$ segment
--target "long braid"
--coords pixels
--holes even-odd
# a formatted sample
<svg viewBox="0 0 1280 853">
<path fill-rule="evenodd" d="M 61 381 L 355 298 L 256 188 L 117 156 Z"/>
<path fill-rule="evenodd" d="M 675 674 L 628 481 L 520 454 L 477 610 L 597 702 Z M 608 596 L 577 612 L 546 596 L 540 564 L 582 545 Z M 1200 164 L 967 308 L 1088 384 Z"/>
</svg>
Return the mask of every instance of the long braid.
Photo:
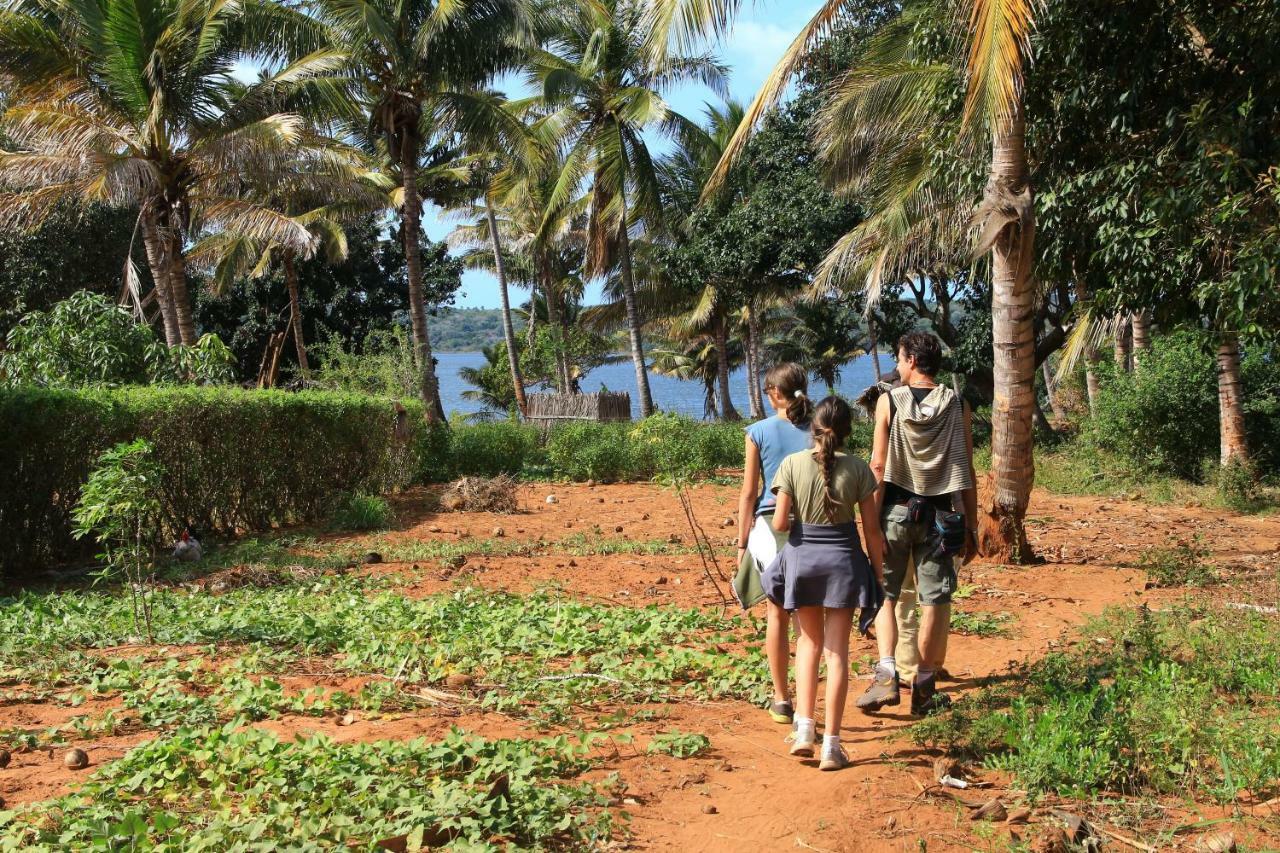
<svg viewBox="0 0 1280 853">
<path fill-rule="evenodd" d="M 835 524 L 835 518 L 840 506 L 834 492 L 834 469 L 836 458 L 836 454 L 839 444 L 833 432 L 828 428 L 819 428 L 815 426 L 813 432 L 815 447 L 813 452 L 816 460 L 821 468 L 824 482 L 824 507 L 829 521 Z"/>
<path fill-rule="evenodd" d="M 821 401 L 815 409 L 812 424 L 812 433 L 814 444 L 813 456 L 821 469 L 824 482 L 824 508 L 829 522 L 833 524 L 842 506 L 834 491 L 834 480 L 836 455 L 850 435 L 852 427 L 852 414 L 849 405 L 842 399 L 832 396 Z"/>
</svg>

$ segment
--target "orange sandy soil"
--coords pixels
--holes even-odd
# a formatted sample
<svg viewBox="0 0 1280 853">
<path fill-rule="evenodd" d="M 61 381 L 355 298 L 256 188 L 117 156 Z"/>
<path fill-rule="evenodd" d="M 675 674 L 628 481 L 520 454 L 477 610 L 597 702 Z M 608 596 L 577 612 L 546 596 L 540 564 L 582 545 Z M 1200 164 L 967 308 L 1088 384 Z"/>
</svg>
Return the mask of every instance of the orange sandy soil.
<svg viewBox="0 0 1280 853">
<path fill-rule="evenodd" d="M 617 846 L 651 850 L 813 850 L 828 851 L 1007 850 L 1019 843 L 1046 851 L 1047 810 L 1055 806 L 1097 819 L 1087 803 L 1040 803 L 1027 825 L 985 824 L 969 821 L 969 807 L 933 784 L 933 754 L 915 747 L 900 732 L 908 723 L 906 694 L 897 712 L 871 717 L 846 712 L 843 739 L 854 765 L 841 773 L 823 773 L 786 755 L 785 727 L 772 723 L 762 711 L 740 701 L 659 707 L 656 722 L 636 724 L 637 745 L 605 757 L 600 774 L 617 770 L 626 787 L 617 806 L 632 817 Z M 961 571 L 961 583 L 976 588 L 960 609 L 1011 614 L 1007 638 L 952 637 L 947 664 L 952 694 L 962 699 L 978 680 L 1079 640 L 1072 630 L 1109 607 L 1161 606 L 1183 597 L 1187 591 L 1145 589 L 1147 577 L 1133 565 L 1144 550 L 1200 535 L 1214 562 L 1230 571 L 1273 576 L 1280 553 L 1280 519 L 1231 515 L 1199 507 L 1151 506 L 1136 501 L 1062 497 L 1036 491 L 1028 517 L 1029 539 L 1045 564 L 1023 567 L 975 564 Z M 331 538 L 389 551 L 414 540 L 457 540 L 499 538 L 532 544 L 542 537 L 539 556 L 470 557 L 462 567 L 385 562 L 363 570 L 388 575 L 407 595 L 430 595 L 464 582 L 518 593 L 556 583 L 571 595 L 626 607 L 651 604 L 720 607 L 720 598 L 695 554 L 570 556 L 556 542 L 579 533 L 591 540 L 693 541 L 673 493 L 651 485 L 522 485 L 518 514 L 436 513 L 433 492 L 416 490 L 395 500 L 398 527 L 377 536 Z M 463 707 L 438 706 L 376 720 L 290 717 L 258 724 L 284 736 L 316 730 L 343 741 L 438 737 L 454 725 L 490 737 L 540 734 L 521 721 Z M 1140 837 L 1165 828 L 1223 818 L 1227 821 L 1177 835 L 1178 845 L 1190 850 L 1202 833 L 1229 829 L 1247 850 L 1280 849 L 1280 803 L 1225 809 L 1182 801 L 1164 801 L 1164 819 L 1133 829 L 1101 821 L 1102 826 L 1140 846 L 1109 837 L 1109 849 L 1142 849 Z M 81 774 L 63 768 L 60 754 L 16 753 L 9 768 L 0 772 L 0 793 L 9 804 L 41 800 L 69 791 Z M 706 484 L 692 490 L 696 514 L 718 548 L 721 569 L 729 575 L 736 488 Z M 0 706 L 0 728 L 39 729 L 87 712 L 36 700 Z M 708 735 L 713 749 L 706 755 L 683 761 L 643 752 L 648 735 L 672 728 Z M 957 793 L 974 805 L 999 794 L 1012 811 L 1021 800 L 998 774 L 978 770 L 968 776 L 991 786 Z M 129 731 L 85 745 L 96 765 L 118 757 L 154 732 Z M 359 678 L 306 674 L 285 679 L 288 686 L 359 689 Z M 861 673 L 851 686 L 850 702 L 862 690 L 875 649 L 871 640 L 858 640 L 853 656 Z M 156 656 L 191 654 L 191 649 L 154 649 Z M 111 708 L 111 701 L 95 701 L 89 711 Z"/>
</svg>

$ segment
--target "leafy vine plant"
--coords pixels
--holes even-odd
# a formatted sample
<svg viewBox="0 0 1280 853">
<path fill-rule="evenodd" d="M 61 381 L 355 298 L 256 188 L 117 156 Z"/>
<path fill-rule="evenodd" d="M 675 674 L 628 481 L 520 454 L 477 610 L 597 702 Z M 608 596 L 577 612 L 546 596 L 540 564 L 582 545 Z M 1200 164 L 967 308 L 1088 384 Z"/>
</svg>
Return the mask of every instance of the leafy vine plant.
<svg viewBox="0 0 1280 853">
<path fill-rule="evenodd" d="M 103 565 L 97 580 L 107 582 L 122 580 L 130 589 L 135 630 L 145 634 L 148 642 L 154 642 L 150 589 L 154 574 L 156 545 L 161 528 L 162 511 L 159 497 L 163 470 L 155 455 L 153 445 L 143 438 L 115 445 L 103 453 L 83 488 L 73 514 L 74 534 L 78 539 L 94 538 L 104 550 L 97 556 Z"/>
</svg>

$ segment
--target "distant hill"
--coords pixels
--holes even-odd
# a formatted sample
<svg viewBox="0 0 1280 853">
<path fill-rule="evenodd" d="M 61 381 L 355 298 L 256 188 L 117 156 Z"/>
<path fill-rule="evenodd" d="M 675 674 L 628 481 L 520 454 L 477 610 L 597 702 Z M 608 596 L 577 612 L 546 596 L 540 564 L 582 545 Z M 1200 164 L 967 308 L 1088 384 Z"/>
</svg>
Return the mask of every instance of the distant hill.
<svg viewBox="0 0 1280 853">
<path fill-rule="evenodd" d="M 442 352 L 476 352 L 503 339 L 501 309 L 462 308 L 443 311 L 439 316 L 430 318 L 430 329 L 433 349 Z M 523 318 L 513 314 L 513 321 L 518 332 L 524 325 Z"/>
</svg>

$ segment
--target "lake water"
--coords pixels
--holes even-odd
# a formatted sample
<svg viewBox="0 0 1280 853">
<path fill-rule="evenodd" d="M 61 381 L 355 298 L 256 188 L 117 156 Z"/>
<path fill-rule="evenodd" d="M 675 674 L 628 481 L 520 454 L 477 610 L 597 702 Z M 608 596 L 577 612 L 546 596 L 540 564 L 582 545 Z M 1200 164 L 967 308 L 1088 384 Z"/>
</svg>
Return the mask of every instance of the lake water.
<svg viewBox="0 0 1280 853">
<path fill-rule="evenodd" d="M 458 376 L 458 369 L 465 367 L 483 367 L 486 363 L 483 354 L 478 352 L 436 353 L 442 401 L 446 412 L 476 413 L 482 409 L 480 404 L 462 397 L 462 392 L 472 388 Z M 700 382 L 684 381 L 649 372 L 649 381 L 655 404 L 661 410 L 675 412 L 695 418 L 703 417 L 704 388 Z M 583 392 L 597 392 L 603 389 L 630 392 L 634 417 L 639 417 L 639 406 L 633 365 L 629 359 L 620 363 L 605 365 L 590 372 L 581 383 Z M 872 383 L 874 371 L 871 356 L 863 356 L 844 366 L 836 389 L 847 398 L 854 398 Z M 733 403 L 745 418 L 749 412 L 745 368 L 731 374 Z M 811 396 L 817 398 L 825 395 L 826 390 L 820 383 L 811 379 Z M 887 370 L 893 368 L 892 360 L 882 353 L 880 366 Z"/>
</svg>

